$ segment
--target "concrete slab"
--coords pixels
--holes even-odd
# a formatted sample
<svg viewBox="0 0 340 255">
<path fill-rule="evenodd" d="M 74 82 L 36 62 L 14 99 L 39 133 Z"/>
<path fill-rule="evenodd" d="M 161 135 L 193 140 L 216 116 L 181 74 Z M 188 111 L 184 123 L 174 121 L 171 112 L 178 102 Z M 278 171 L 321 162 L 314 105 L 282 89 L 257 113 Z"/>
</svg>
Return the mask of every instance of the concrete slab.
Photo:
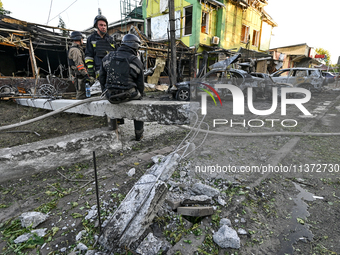
<svg viewBox="0 0 340 255">
<path fill-rule="evenodd" d="M 99 243 L 104 247 L 109 250 L 120 247 L 133 247 L 141 236 L 151 224 L 161 205 L 163 204 L 168 190 L 165 182 L 169 176 L 173 173 L 178 164 L 180 156 L 175 153 L 166 156 L 160 163 L 153 166 L 140 178 L 129 192 L 121 203 L 119 207 L 111 217 L 99 239 Z"/>
<path fill-rule="evenodd" d="M 167 199 L 165 200 L 171 208 L 172 210 L 176 210 L 181 204 L 181 202 L 182 201 L 178 200 Z"/>
<path fill-rule="evenodd" d="M 121 142 L 117 142 L 117 138 L 115 132 L 99 129 L 95 129 L 88 131 L 32 143 L 9 148 L 0 149 L 0 170 L 1 182 L 20 176 L 22 177 L 40 172 L 54 169 L 62 165 L 70 165 L 75 162 L 92 159 L 94 150 L 96 152 L 96 156 L 100 156 L 102 154 L 122 148 Z"/>
<path fill-rule="evenodd" d="M 183 215 L 190 216 L 201 217 L 209 215 L 212 215 L 214 211 L 212 207 L 178 207 L 177 209 L 177 213 Z"/>
<path fill-rule="evenodd" d="M 64 112 L 76 113 L 97 116 L 107 116 L 111 118 L 125 118 L 133 120 L 138 120 L 146 122 L 156 122 L 160 124 L 176 124 L 180 125 L 189 123 L 190 110 L 197 111 L 199 104 L 195 102 L 167 101 L 147 100 L 136 100 L 118 104 L 110 104 L 106 99 L 98 100 L 99 100 L 82 104 L 67 110 Z M 50 110 L 57 110 L 75 103 L 79 103 L 81 100 L 55 99 L 57 100 L 41 99 L 24 98 L 22 99 L 16 99 L 16 102 L 21 105 Z"/>
</svg>

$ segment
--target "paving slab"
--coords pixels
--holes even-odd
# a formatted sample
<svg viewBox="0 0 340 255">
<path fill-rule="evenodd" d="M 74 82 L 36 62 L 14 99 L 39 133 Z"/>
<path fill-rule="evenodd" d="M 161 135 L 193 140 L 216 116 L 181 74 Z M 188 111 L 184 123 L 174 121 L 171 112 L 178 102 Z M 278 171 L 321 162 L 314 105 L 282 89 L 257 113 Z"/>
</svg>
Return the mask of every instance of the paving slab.
<svg viewBox="0 0 340 255">
<path fill-rule="evenodd" d="M 201 217 L 211 215 L 215 212 L 214 211 L 212 207 L 204 207 L 198 206 L 200 207 L 178 207 L 177 209 L 177 213 L 183 215 L 190 216 Z"/>
</svg>

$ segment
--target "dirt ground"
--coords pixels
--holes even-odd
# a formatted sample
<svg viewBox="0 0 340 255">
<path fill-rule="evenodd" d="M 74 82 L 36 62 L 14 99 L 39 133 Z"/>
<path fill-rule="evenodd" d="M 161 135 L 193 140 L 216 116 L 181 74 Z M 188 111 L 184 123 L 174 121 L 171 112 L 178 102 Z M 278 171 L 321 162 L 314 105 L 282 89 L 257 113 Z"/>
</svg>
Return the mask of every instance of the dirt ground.
<svg viewBox="0 0 340 255">
<path fill-rule="evenodd" d="M 188 227 L 183 224 L 184 218 L 164 205 L 150 228 L 154 235 L 169 242 L 173 248 L 179 246 L 172 254 L 334 254 L 340 254 L 340 171 L 339 136 L 296 136 L 288 135 L 259 137 L 255 134 L 262 132 L 293 132 L 338 133 L 340 122 L 340 92 L 336 90 L 326 90 L 312 97 L 305 107 L 314 115 L 314 119 L 303 117 L 300 110 L 293 106 L 287 106 L 287 116 L 281 116 L 280 108 L 269 116 L 255 116 L 247 110 L 244 116 L 231 117 L 232 101 L 223 100 L 224 108 L 219 108 L 209 101 L 207 115 L 204 121 L 210 126 L 210 130 L 220 134 L 210 134 L 206 137 L 203 131 L 194 136 L 189 134 L 189 141 L 197 147 L 193 153 L 185 157 L 171 179 L 175 184 L 169 193 L 178 195 L 190 193 L 190 184 L 200 181 L 220 190 L 225 206 L 214 199 L 214 215 L 197 219 Z M 99 249 L 95 244 L 95 239 L 99 232 L 97 219 L 85 219 L 96 202 L 95 190 L 93 182 L 93 161 L 77 162 L 71 166 L 63 166 L 61 161 L 61 166 L 53 171 L 34 175 L 28 178 L 19 178 L 0 185 L 0 254 L 70 254 L 80 241 L 90 249 Z M 115 210 L 135 181 L 153 164 L 151 160 L 141 161 L 136 157 L 151 152 L 158 152 L 166 147 L 168 151 L 177 146 L 189 132 L 174 126 L 174 130 L 158 137 L 134 144 L 130 149 L 113 152 L 97 159 L 100 181 L 100 198 L 102 205 L 101 217 L 103 222 Z M 42 122 L 38 122 L 9 131 L 33 131 L 37 133 L 0 133 L 0 147 L 4 148 L 95 128 L 106 128 L 106 119 L 65 113 L 61 113 Z M 21 213 L 34 210 L 50 214 L 49 219 L 38 227 L 49 229 L 43 238 L 32 238 L 23 244 L 14 244 L 13 240 L 28 230 L 22 229 L 17 218 Z M 241 249 L 221 249 L 213 240 L 213 235 L 219 228 L 219 221 L 223 218 L 229 218 L 235 230 L 244 229 L 247 233 L 239 236 L 241 241 Z M 1 112 L 1 125 L 9 125 L 41 115 L 47 111 L 18 106 L 13 102 L 0 102 Z M 290 168 L 291 172 L 240 172 L 241 167 L 264 166 L 269 165 Z M 260 119 L 266 124 L 261 128 L 239 125 L 230 126 L 230 119 L 241 124 L 243 120 Z M 224 173 L 203 171 L 205 166 L 229 166 L 235 170 Z M 294 119 L 298 121 L 298 126 L 287 128 L 280 124 L 283 119 Z M 258 100 L 253 104 L 257 109 L 269 109 L 270 102 Z M 220 133 L 253 133 L 253 137 L 227 136 Z M 228 125 L 218 125 L 213 128 L 213 119 L 228 119 Z M 137 174 L 129 179 L 125 173 L 132 168 L 136 168 Z M 86 233 L 76 242 L 76 235 L 83 229 Z M 265 119 L 280 119 L 273 125 Z M 127 250 L 123 254 L 134 254 L 136 252 Z M 252 125 L 258 125 L 258 121 L 253 121 Z M 197 243 L 201 237 L 202 242 Z"/>
</svg>

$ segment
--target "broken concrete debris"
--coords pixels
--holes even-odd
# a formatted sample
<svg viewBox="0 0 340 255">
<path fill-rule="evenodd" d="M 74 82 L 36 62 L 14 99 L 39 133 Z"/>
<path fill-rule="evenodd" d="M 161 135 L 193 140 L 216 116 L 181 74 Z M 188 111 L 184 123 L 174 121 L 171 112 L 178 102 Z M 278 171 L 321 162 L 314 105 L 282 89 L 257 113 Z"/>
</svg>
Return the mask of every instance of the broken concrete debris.
<svg viewBox="0 0 340 255">
<path fill-rule="evenodd" d="M 217 197 L 220 193 L 220 191 L 212 187 L 205 184 L 203 184 L 199 182 L 200 183 L 195 183 L 191 189 L 192 189 L 192 191 L 199 195 L 206 195 L 210 197 Z"/>
<path fill-rule="evenodd" d="M 34 228 L 43 222 L 46 221 L 49 216 L 48 215 L 40 212 L 25 212 L 27 213 L 22 213 L 19 217 L 19 218 L 21 221 L 21 223 L 22 227 L 26 227 L 26 228 L 30 227 Z"/>
<path fill-rule="evenodd" d="M 165 199 L 166 203 L 170 206 L 172 210 L 176 210 L 181 204 L 181 201 L 179 200 L 166 199 L 166 201 Z"/>
<path fill-rule="evenodd" d="M 131 177 L 135 174 L 136 170 L 135 168 L 131 168 L 127 173 L 128 176 Z"/>
<path fill-rule="evenodd" d="M 83 230 L 79 232 L 76 236 L 76 241 L 79 241 L 86 232 L 87 231 Z"/>
<path fill-rule="evenodd" d="M 238 234 L 243 235 L 247 235 L 248 234 L 247 231 L 241 228 L 239 228 L 237 232 Z"/>
<path fill-rule="evenodd" d="M 220 221 L 220 226 L 227 225 L 229 227 L 231 227 L 231 223 L 230 219 L 224 218 L 223 217 Z"/>
<path fill-rule="evenodd" d="M 95 220 L 97 218 L 97 214 L 98 212 L 96 206 L 94 206 L 96 205 L 92 206 L 91 210 L 89 210 L 87 216 L 86 214 L 85 220 L 90 220 L 91 222 Z"/>
<path fill-rule="evenodd" d="M 155 164 L 159 164 L 165 156 L 163 155 L 156 155 L 151 158 L 152 160 Z"/>
<path fill-rule="evenodd" d="M 79 242 L 76 248 L 79 250 L 84 251 L 88 250 L 88 247 L 84 244 L 80 242 L 80 244 Z"/>
<path fill-rule="evenodd" d="M 226 205 L 226 201 L 220 196 L 218 196 L 217 200 L 220 205 L 225 206 Z"/>
<path fill-rule="evenodd" d="M 222 248 L 228 248 L 239 249 L 240 247 L 240 239 L 238 236 L 236 231 L 230 227 L 226 226 L 228 225 L 223 225 L 215 234 L 214 232 L 213 238 L 214 242 Z"/>
<path fill-rule="evenodd" d="M 213 203 L 212 198 L 206 195 L 199 195 L 197 196 L 192 196 L 189 198 L 184 200 L 181 204 L 184 205 L 202 204 L 211 204 Z"/>
<path fill-rule="evenodd" d="M 22 243 L 27 241 L 36 234 L 38 237 L 42 237 L 46 235 L 47 228 L 42 228 L 44 229 L 39 229 L 33 230 L 29 233 L 24 233 L 26 234 L 21 235 L 14 240 L 14 242 L 15 244 Z"/>
<path fill-rule="evenodd" d="M 154 236 L 153 233 L 149 233 L 146 237 L 141 243 L 136 250 L 137 253 L 143 255 L 156 255 L 160 253 L 158 252 L 166 252 L 171 246 L 170 242 L 164 241 Z"/>
<path fill-rule="evenodd" d="M 164 202 L 168 188 L 165 182 L 169 179 L 178 164 L 180 157 L 178 154 L 174 153 L 163 158 L 159 164 L 156 164 L 145 173 L 136 183 L 122 202 L 111 218 L 99 239 L 99 243 L 104 247 L 109 250 L 115 247 L 127 246 L 128 247 L 136 242 L 151 224 L 153 219 L 161 206 Z"/>
</svg>

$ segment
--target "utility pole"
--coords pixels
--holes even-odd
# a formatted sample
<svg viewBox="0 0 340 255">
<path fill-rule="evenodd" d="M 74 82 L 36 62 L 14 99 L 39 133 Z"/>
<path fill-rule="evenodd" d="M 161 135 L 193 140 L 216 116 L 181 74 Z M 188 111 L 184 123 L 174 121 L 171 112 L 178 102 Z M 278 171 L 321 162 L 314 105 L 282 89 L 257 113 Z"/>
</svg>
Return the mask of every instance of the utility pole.
<svg viewBox="0 0 340 255">
<path fill-rule="evenodd" d="M 171 65 L 170 73 L 171 71 L 171 78 L 170 83 L 172 86 L 176 84 L 177 80 L 177 63 L 176 48 L 175 29 L 175 18 L 174 1 L 176 0 L 168 0 L 169 6 L 169 13 L 170 33 L 170 42 L 171 56 L 170 60 L 171 64 L 170 67 Z"/>
</svg>

